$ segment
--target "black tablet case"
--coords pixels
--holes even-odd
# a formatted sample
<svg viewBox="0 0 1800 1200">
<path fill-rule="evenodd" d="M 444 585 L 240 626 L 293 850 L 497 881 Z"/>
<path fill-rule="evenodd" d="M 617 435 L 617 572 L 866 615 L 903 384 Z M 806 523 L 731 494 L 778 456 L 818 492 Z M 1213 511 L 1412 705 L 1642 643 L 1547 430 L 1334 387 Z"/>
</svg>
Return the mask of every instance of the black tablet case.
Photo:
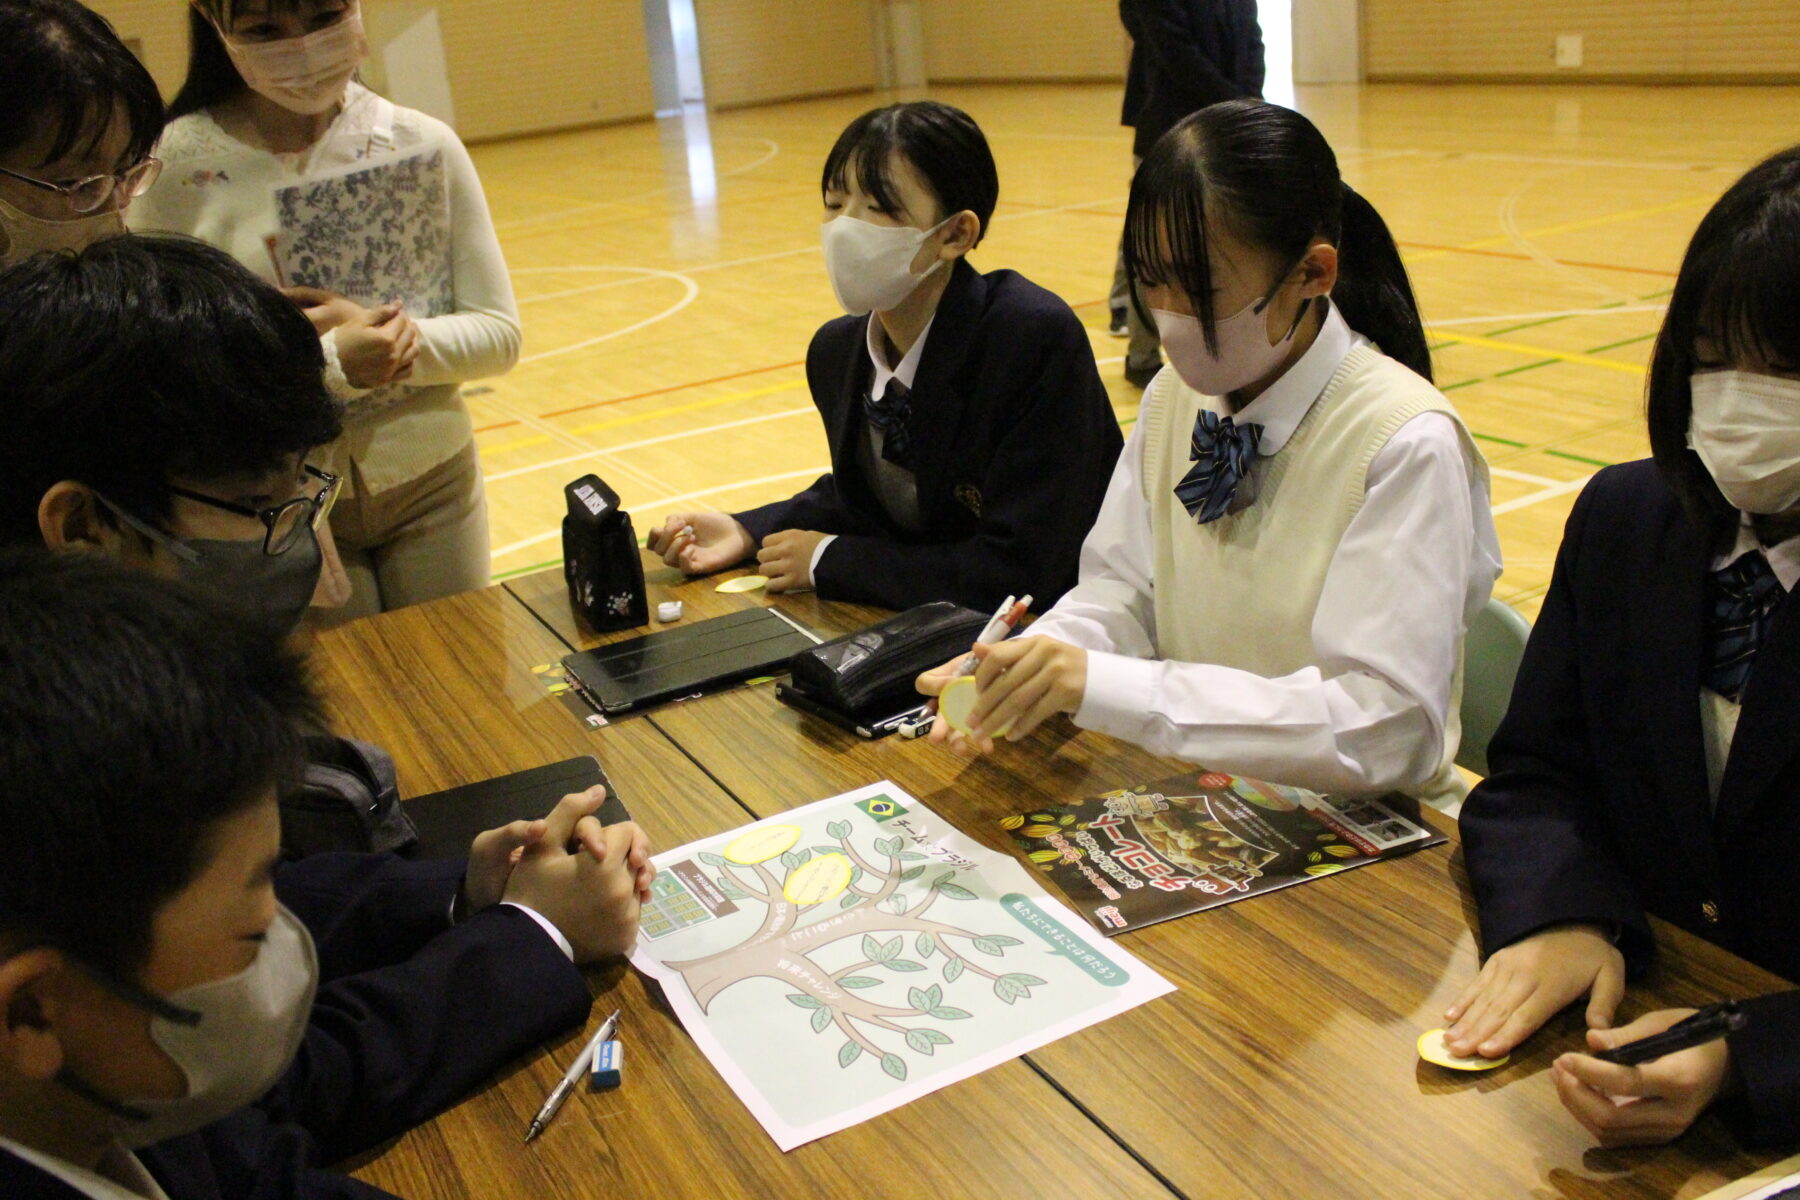
<svg viewBox="0 0 1800 1200">
<path fill-rule="evenodd" d="M 566 657 L 561 661 L 574 687 L 605 713 L 617 713 L 759 675 L 784 672 L 791 656 L 818 643 L 818 639 L 769 609 L 755 608 L 637 637 Z"/>
<path fill-rule="evenodd" d="M 630 815 L 595 757 L 583 756 L 407 800 L 403 806 L 419 832 L 419 855 L 426 858 L 448 858 L 465 856 L 475 835 L 517 820 L 545 817 L 562 797 L 601 784 L 607 787 L 607 797 L 596 817 L 606 825 L 629 820 Z"/>
</svg>

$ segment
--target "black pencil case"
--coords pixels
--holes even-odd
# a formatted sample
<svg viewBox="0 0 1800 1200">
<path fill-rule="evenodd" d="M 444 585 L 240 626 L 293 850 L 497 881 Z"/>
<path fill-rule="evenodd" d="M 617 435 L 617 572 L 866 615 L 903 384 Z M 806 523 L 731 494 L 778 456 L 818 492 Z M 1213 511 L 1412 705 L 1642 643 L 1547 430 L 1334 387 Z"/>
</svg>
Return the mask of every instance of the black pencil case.
<svg viewBox="0 0 1800 1200">
<path fill-rule="evenodd" d="M 813 702 L 853 718 L 871 712 L 890 713 L 920 702 L 913 685 L 917 675 L 967 652 L 989 619 L 986 615 L 943 600 L 917 606 L 862 630 L 801 651 L 790 660 L 791 686 Z"/>
</svg>

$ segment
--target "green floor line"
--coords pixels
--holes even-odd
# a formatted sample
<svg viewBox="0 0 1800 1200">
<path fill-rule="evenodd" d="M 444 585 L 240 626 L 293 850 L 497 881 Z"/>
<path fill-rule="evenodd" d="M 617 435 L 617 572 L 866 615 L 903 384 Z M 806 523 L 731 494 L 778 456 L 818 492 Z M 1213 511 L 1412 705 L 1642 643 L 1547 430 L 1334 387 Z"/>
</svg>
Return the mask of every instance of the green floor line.
<svg viewBox="0 0 1800 1200">
<path fill-rule="evenodd" d="M 1520 449 L 1526 448 L 1529 444 L 1493 435 L 1471 431 L 1471 436 L 1476 439 L 1497 443 Z"/>
<path fill-rule="evenodd" d="M 1543 451 L 1546 455 L 1597 467 L 1609 467 L 1617 464 L 1605 460 L 1601 460 L 1564 451 L 1551 449 Z"/>
<path fill-rule="evenodd" d="M 1445 392 L 1470 386 L 1484 381 L 1481 377 L 1477 377 L 1453 383 L 1442 385 L 1439 390 Z"/>
<path fill-rule="evenodd" d="M 505 581 L 509 579 L 557 566 L 561 566 L 564 560 L 560 558 L 509 570 L 492 575 L 491 580 L 496 583 Z"/>
<path fill-rule="evenodd" d="M 1585 351 L 1586 354 L 1595 354 L 1627 345 L 1639 343 L 1650 340 L 1656 337 L 1658 333 L 1652 332 L 1617 341 Z"/>
<path fill-rule="evenodd" d="M 1556 364 L 1562 360 L 1556 359 L 1546 359 L 1496 372 L 1488 378 L 1495 379 L 1506 377 Z"/>
</svg>

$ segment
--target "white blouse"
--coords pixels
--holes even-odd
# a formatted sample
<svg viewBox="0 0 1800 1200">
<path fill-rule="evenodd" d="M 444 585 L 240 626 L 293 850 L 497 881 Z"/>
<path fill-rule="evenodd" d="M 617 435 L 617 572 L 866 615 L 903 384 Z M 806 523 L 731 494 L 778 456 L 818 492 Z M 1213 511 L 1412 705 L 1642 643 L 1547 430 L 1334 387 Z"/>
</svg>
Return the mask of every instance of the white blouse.
<svg viewBox="0 0 1800 1200">
<path fill-rule="evenodd" d="M 1275 679 L 1213 664 L 1159 660 L 1152 596 L 1154 552 L 1149 511 L 1144 501 L 1142 424 L 1133 430 L 1115 469 L 1099 517 L 1082 548 L 1078 585 L 1028 631 L 1088 649 L 1087 685 L 1075 722 L 1164 754 L 1222 770 L 1298 783 L 1318 790 L 1377 792 L 1415 786 L 1438 770 L 1457 660 L 1466 627 L 1486 602 L 1502 565 L 1487 489 L 1451 419 L 1428 411 L 1403 424 L 1370 463 L 1363 505 L 1351 521 L 1331 561 L 1310 634 L 1322 664 Z M 1233 416 L 1237 423 L 1263 424 L 1262 456 L 1278 454 L 1352 348 L 1367 341 L 1351 331 L 1333 307 L 1314 345 L 1279 381 Z M 1369 620 L 1371 613 L 1409 613 L 1406 620 Z"/>
</svg>

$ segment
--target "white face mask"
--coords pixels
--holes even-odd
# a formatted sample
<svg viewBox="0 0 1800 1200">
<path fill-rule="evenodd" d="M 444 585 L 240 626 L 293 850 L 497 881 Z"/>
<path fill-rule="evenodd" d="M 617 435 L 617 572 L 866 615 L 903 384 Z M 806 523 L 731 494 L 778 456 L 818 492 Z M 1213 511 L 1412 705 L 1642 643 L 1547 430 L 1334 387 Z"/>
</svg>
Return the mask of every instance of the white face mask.
<svg viewBox="0 0 1800 1200">
<path fill-rule="evenodd" d="M 1733 370 L 1698 373 L 1691 378 L 1692 410 L 1687 444 L 1694 450 L 1728 502 L 1741 511 L 1754 514 L 1781 514 L 1800 504 L 1800 380 Z"/>
<path fill-rule="evenodd" d="M 38 252 L 61 250 L 81 250 L 90 244 L 126 233 L 122 212 L 112 208 L 66 220 L 51 220 L 30 215 L 0 199 L 0 268 L 10 266 Z"/>
<path fill-rule="evenodd" d="M 842 214 L 822 225 L 824 253 L 828 274 L 839 304 L 851 315 L 888 311 L 902 303 L 919 285 L 945 264 L 943 259 L 936 260 L 923 274 L 912 274 L 911 264 L 926 241 L 949 222 L 949 218 L 926 231 L 907 226 L 878 225 Z"/>
<path fill-rule="evenodd" d="M 228 53 L 248 88 L 294 113 L 316 115 L 327 111 L 342 100 L 345 88 L 359 66 L 369 57 L 359 5 L 353 3 L 334 24 L 301 37 L 267 42 L 239 42 L 220 34 Z"/>
<path fill-rule="evenodd" d="M 279 1079 L 298 1051 L 309 1020 L 319 972 L 314 942 L 304 925 L 284 907 L 279 908 L 253 963 L 241 973 L 159 997 L 101 975 L 106 984 L 132 1003 L 151 1009 L 150 1037 L 178 1065 L 187 1082 L 187 1095 L 176 1099 L 113 1099 L 67 1071 L 59 1078 L 65 1087 L 114 1114 L 117 1139 L 128 1148 L 138 1148 L 200 1129 L 255 1101 Z"/>
<path fill-rule="evenodd" d="M 1269 301 L 1257 301 L 1215 325 L 1218 354 L 1209 351 L 1198 317 L 1161 310 L 1152 310 L 1162 344 L 1176 372 L 1189 387 L 1205 395 L 1224 396 L 1247 386 L 1272 372 L 1284 357 L 1301 321 L 1299 316 L 1283 338 L 1271 345 L 1267 336 L 1266 317 Z M 1308 310 L 1302 305 L 1301 316 Z"/>
</svg>

